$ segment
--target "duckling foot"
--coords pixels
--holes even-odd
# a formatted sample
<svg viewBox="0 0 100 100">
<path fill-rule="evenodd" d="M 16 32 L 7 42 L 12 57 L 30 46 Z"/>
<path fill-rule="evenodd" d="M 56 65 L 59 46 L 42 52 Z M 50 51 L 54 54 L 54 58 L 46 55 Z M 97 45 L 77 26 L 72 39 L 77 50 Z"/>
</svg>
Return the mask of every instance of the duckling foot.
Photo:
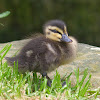
<svg viewBox="0 0 100 100">
<path fill-rule="evenodd" d="M 46 72 L 45 72 L 41 74 L 43 75 L 42 76 L 47 78 L 47 84 L 50 88 L 51 86 L 52 80 L 51 82 L 49 77 L 48 77 Z"/>
<path fill-rule="evenodd" d="M 47 84 L 50 88 L 51 86 L 52 81 L 48 80 L 47 79 Z"/>
<path fill-rule="evenodd" d="M 66 84 L 65 80 L 62 84 L 62 87 L 66 85 Z"/>
</svg>

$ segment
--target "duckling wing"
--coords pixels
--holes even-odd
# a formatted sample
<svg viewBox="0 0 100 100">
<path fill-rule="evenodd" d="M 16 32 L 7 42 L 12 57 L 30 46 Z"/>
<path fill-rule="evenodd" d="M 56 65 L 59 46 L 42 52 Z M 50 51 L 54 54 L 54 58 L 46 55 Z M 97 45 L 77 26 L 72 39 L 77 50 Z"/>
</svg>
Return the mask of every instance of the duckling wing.
<svg viewBox="0 0 100 100">
<path fill-rule="evenodd" d="M 51 62 L 51 64 L 55 62 L 57 59 L 57 55 L 53 54 L 51 51 L 47 51 L 49 52 L 45 53 L 45 58 L 47 63 L 50 64 Z"/>
<path fill-rule="evenodd" d="M 53 52 L 47 51 L 46 52 L 39 54 L 38 58 L 39 64 L 38 70 L 37 71 L 41 73 L 51 71 L 51 69 L 54 69 L 56 68 L 52 68 L 54 67 L 51 65 L 55 65 L 57 62 L 57 56 L 52 53 Z"/>
<path fill-rule="evenodd" d="M 48 42 L 46 45 L 47 48 L 46 51 L 47 52 L 41 53 L 39 57 L 40 57 L 40 61 L 39 59 L 40 63 L 41 71 L 44 72 L 42 71 L 47 72 L 49 71 L 49 72 L 53 70 L 57 67 L 60 67 L 58 65 L 60 60 L 60 56 L 61 54 L 56 51 L 54 46 L 51 46 Z"/>
</svg>

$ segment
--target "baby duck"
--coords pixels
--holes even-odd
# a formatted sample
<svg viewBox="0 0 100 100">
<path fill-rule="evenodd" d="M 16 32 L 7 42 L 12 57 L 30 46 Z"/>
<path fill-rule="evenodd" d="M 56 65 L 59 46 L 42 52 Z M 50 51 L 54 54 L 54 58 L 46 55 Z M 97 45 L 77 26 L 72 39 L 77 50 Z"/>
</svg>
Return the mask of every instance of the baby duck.
<svg viewBox="0 0 100 100">
<path fill-rule="evenodd" d="M 68 36 L 67 28 L 64 22 L 60 20 L 51 20 L 46 23 L 43 28 L 44 30 L 45 36 L 39 36 L 35 38 L 34 38 L 27 43 L 22 49 L 18 55 L 14 57 L 6 57 L 8 64 L 13 66 L 14 62 L 14 60 L 16 64 L 18 60 L 18 71 L 23 73 L 29 70 L 29 71 L 33 71 L 41 73 L 44 78 L 45 75 L 48 80 L 50 78 L 47 76 L 47 72 L 49 72 L 60 66 L 60 65 L 67 64 L 73 60 L 75 58 L 77 49 L 77 43 L 76 39 L 70 36 Z M 50 81 L 48 81 L 49 86 L 51 86 Z"/>
</svg>

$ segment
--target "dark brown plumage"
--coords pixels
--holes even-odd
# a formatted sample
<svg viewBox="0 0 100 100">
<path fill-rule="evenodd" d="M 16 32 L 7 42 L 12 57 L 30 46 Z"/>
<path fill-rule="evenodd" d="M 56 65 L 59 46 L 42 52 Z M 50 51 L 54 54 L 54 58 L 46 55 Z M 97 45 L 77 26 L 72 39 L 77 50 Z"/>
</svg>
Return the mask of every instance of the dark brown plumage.
<svg viewBox="0 0 100 100">
<path fill-rule="evenodd" d="M 16 63 L 18 59 L 18 70 L 23 73 L 29 70 L 30 71 L 35 71 L 40 73 L 44 76 L 48 77 L 49 76 L 45 75 L 46 73 L 53 70 L 63 64 L 67 64 L 68 63 L 74 59 L 76 55 L 77 46 L 77 42 L 73 37 L 69 37 L 68 39 L 65 23 L 62 21 L 57 20 L 53 20 L 51 21 L 46 23 L 44 27 L 45 36 L 39 36 L 31 40 L 25 45 L 17 56 L 11 58 L 7 57 L 6 57 L 8 64 L 13 65 L 14 60 Z M 67 35 L 67 39 L 66 37 Z M 67 41 L 69 42 L 66 42 Z"/>
</svg>

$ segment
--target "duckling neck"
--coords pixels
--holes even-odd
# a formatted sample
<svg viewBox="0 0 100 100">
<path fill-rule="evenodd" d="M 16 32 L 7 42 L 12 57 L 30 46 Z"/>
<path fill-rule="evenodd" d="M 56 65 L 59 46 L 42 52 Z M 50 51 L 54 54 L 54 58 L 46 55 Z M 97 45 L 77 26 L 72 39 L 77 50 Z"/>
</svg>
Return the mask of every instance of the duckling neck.
<svg viewBox="0 0 100 100">
<path fill-rule="evenodd" d="M 74 57 L 75 59 L 77 48 L 77 42 L 74 38 L 70 38 L 74 41 L 72 43 L 60 42 L 55 41 L 48 38 L 44 38 L 46 39 L 46 42 L 45 43 L 49 51 L 53 53 L 55 56 L 56 58 L 57 56 L 57 65 L 59 62 L 59 65 L 67 64 L 68 63 L 72 61 L 73 61 Z"/>
</svg>

